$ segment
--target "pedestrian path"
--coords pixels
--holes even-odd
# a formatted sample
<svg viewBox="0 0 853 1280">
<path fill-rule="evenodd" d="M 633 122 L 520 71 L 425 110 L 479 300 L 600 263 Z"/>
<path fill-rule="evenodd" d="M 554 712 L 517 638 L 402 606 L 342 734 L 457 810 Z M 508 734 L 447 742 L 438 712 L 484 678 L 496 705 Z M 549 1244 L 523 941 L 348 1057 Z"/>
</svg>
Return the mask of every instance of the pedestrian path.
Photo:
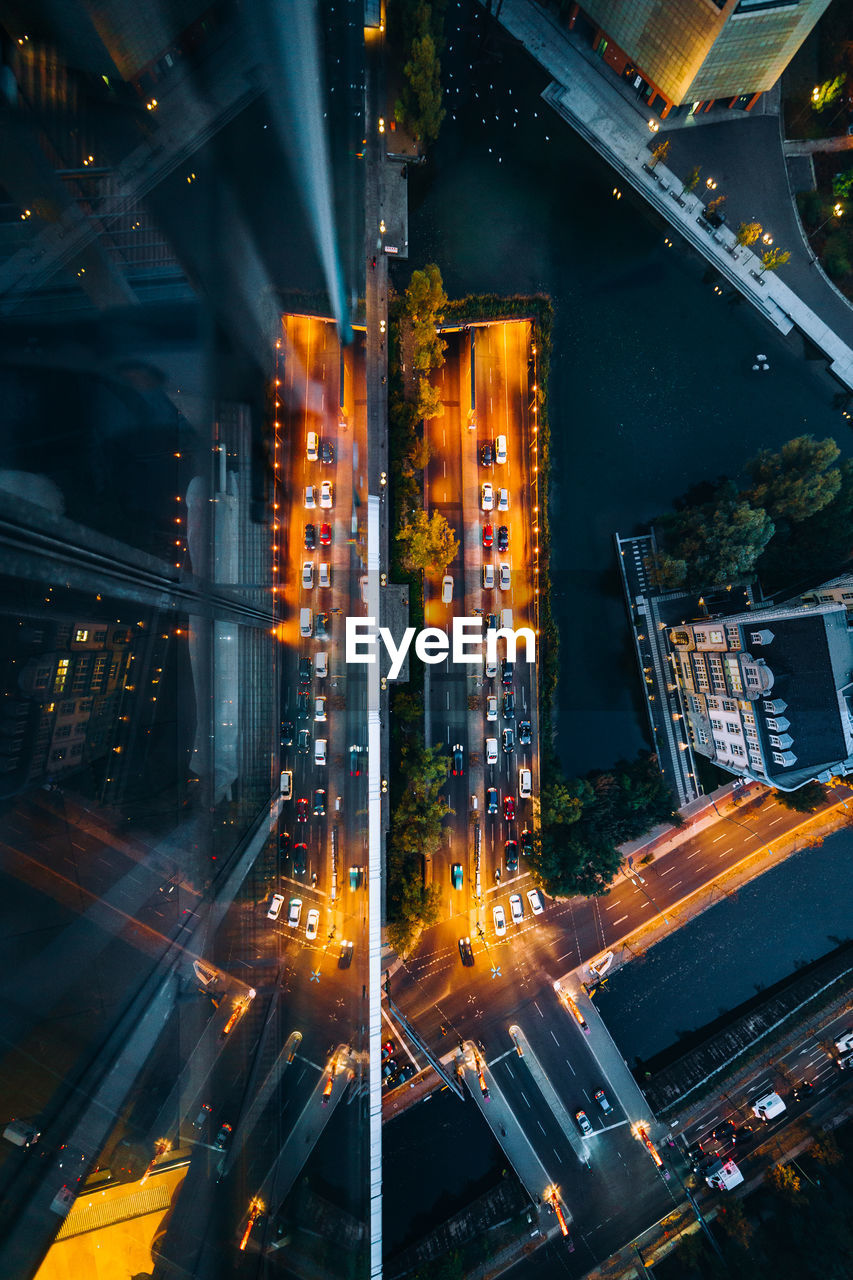
<svg viewBox="0 0 853 1280">
<path fill-rule="evenodd" d="M 796 328 L 824 353 L 832 373 L 846 387 L 853 391 L 853 349 L 777 275 L 763 271 L 760 259 L 748 248 L 737 246 L 735 234 L 725 227 L 713 228 L 704 220 L 705 205 L 697 195 L 685 193 L 682 181 L 663 164 L 649 164 L 650 128 L 656 132 L 658 122 L 625 100 L 603 73 L 583 58 L 557 18 L 531 0 L 502 0 L 499 21 L 554 79 L 541 96 L 611 165 L 616 174 L 637 190 L 656 211 L 771 323 L 784 335 Z"/>
</svg>

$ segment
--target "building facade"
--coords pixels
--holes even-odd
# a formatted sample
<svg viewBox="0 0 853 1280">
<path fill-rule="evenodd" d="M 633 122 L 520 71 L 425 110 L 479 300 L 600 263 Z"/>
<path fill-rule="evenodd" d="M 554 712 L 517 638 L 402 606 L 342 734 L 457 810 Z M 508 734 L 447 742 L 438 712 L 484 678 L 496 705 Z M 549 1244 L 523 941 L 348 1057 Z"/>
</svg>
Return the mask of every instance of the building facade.
<svg viewBox="0 0 853 1280">
<path fill-rule="evenodd" d="M 670 630 L 673 661 L 694 750 L 728 771 L 789 792 L 807 782 L 853 771 L 853 638 L 845 606 L 839 603 L 759 609 L 743 614 L 682 624 Z"/>
<path fill-rule="evenodd" d="M 663 98 L 662 116 L 681 104 L 709 107 L 714 101 L 729 99 L 749 109 L 761 93 L 772 87 L 827 7 L 830 0 L 630 0 L 584 0 L 583 5 L 573 5 L 570 21 L 573 26 L 581 14 L 593 27 L 592 42 L 595 52 L 619 74 L 633 81 L 646 94 L 650 107 Z"/>
</svg>

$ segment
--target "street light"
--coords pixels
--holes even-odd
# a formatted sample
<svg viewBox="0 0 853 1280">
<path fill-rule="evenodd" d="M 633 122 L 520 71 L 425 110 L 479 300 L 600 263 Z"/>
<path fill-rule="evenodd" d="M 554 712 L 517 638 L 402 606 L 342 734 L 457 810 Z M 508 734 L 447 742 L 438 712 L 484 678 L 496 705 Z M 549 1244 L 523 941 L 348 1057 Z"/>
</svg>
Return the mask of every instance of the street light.
<svg viewBox="0 0 853 1280">
<path fill-rule="evenodd" d="M 766 231 L 761 238 L 763 243 L 768 246 L 772 245 L 773 241 L 773 237 Z"/>
<path fill-rule="evenodd" d="M 710 190 L 715 190 L 717 187 L 717 182 L 712 177 L 706 178 L 706 187 Z"/>
<path fill-rule="evenodd" d="M 836 202 L 831 213 L 815 230 L 813 234 L 817 234 L 830 221 L 834 218 L 841 219 L 844 215 L 844 207 L 840 202 Z"/>
</svg>

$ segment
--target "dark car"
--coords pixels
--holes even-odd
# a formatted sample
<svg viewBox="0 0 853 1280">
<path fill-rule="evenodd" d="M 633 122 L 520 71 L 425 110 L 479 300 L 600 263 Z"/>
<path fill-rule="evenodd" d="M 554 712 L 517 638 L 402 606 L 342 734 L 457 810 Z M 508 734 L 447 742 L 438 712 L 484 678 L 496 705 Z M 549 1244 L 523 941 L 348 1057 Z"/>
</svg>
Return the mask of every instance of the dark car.
<svg viewBox="0 0 853 1280">
<path fill-rule="evenodd" d="M 528 829 L 524 829 L 521 833 L 521 853 L 525 856 L 530 856 L 533 848 L 533 832 Z"/>
<path fill-rule="evenodd" d="M 604 1114 L 610 1113 L 613 1109 L 611 1104 L 602 1089 L 600 1089 L 594 1093 L 594 1099 Z"/>
<path fill-rule="evenodd" d="M 329 465 L 334 462 L 334 447 L 332 441 L 327 438 L 322 438 L 320 449 L 320 459 L 322 464 Z"/>
<path fill-rule="evenodd" d="M 506 727 L 502 732 L 502 746 L 504 753 L 508 754 L 513 752 L 515 748 L 514 734 L 512 729 Z"/>
<path fill-rule="evenodd" d="M 301 657 L 299 664 L 299 682 L 300 686 L 307 686 L 311 684 L 313 673 L 313 667 L 312 660 L 308 657 Z"/>
<path fill-rule="evenodd" d="M 530 745 L 532 736 L 531 725 L 530 721 L 521 721 L 518 726 L 518 741 L 519 745 Z"/>
<path fill-rule="evenodd" d="M 297 811 L 297 821 L 306 823 L 308 815 L 308 801 L 307 797 L 298 798 L 296 807 Z"/>
<path fill-rule="evenodd" d="M 341 942 L 341 948 L 338 963 L 338 969 L 348 969 L 352 963 L 353 951 L 353 942 L 345 940 Z"/>
<path fill-rule="evenodd" d="M 713 228 L 719 228 L 725 224 L 727 217 L 725 211 L 719 210 L 705 211 L 704 218 Z"/>
<path fill-rule="evenodd" d="M 481 459 L 482 465 L 489 467 L 493 466 L 494 462 L 494 450 L 492 442 L 485 442 L 481 448 Z"/>
<path fill-rule="evenodd" d="M 307 867 L 307 845 L 304 843 L 297 843 L 293 849 L 293 873 L 296 875 L 305 875 Z"/>
<path fill-rule="evenodd" d="M 330 614 L 327 612 L 321 612 L 316 615 L 315 623 L 316 625 L 316 638 L 321 639 L 328 638 L 330 623 Z"/>
<path fill-rule="evenodd" d="M 292 721 L 283 721 L 281 727 L 281 748 L 288 748 L 292 747 L 293 743 L 294 727 Z"/>
<path fill-rule="evenodd" d="M 794 1101 L 799 1101 L 808 1099 L 812 1093 L 814 1087 L 811 1082 L 806 1081 L 802 1081 L 793 1088 L 792 1095 Z"/>
<path fill-rule="evenodd" d="M 361 747 L 354 745 L 350 747 L 349 757 L 350 755 L 350 776 L 356 777 L 360 775 L 360 757 Z"/>
<path fill-rule="evenodd" d="M 486 810 L 488 814 L 498 814 L 498 793 L 496 788 L 491 787 L 487 789 L 486 796 L 487 805 Z"/>
<path fill-rule="evenodd" d="M 314 550 L 316 546 L 316 529 L 314 524 L 305 524 L 304 533 L 304 546 L 306 550 Z"/>
<path fill-rule="evenodd" d="M 416 1069 L 413 1063 L 407 1063 L 399 1070 L 399 1080 L 402 1084 L 407 1081 L 416 1074 Z"/>
<path fill-rule="evenodd" d="M 509 872 L 515 872 L 518 868 L 518 843 L 514 840 L 509 840 L 505 842 L 505 856 L 506 870 Z"/>
<path fill-rule="evenodd" d="M 308 719 L 310 715 L 310 694 L 306 691 L 300 691 L 297 695 L 297 720 L 301 720 Z"/>
<path fill-rule="evenodd" d="M 221 1126 L 213 1145 L 217 1150 L 224 1151 L 230 1139 L 232 1132 L 232 1126 L 224 1122 Z"/>
<path fill-rule="evenodd" d="M 458 945 L 463 966 L 470 967 L 474 965 L 474 957 L 470 937 L 466 937 L 459 939 Z"/>
<path fill-rule="evenodd" d="M 317 789 L 314 791 L 313 804 L 313 812 L 314 816 L 324 816 L 326 811 L 325 808 L 325 798 L 326 794 L 325 789 Z"/>
<path fill-rule="evenodd" d="M 505 820 L 510 821 L 514 820 L 516 812 L 515 798 L 511 795 L 506 795 L 503 802 L 504 816 Z"/>
<path fill-rule="evenodd" d="M 509 545 L 509 531 L 507 525 L 501 525 L 498 529 L 498 552 L 507 552 Z"/>
<path fill-rule="evenodd" d="M 487 615 L 486 624 L 486 630 L 497 630 L 498 626 L 498 619 L 497 614 L 491 613 Z"/>
<path fill-rule="evenodd" d="M 452 770 L 453 776 L 463 776 L 464 772 L 464 754 L 462 744 L 455 744 L 453 748 L 452 763 Z"/>
<path fill-rule="evenodd" d="M 281 831 L 279 834 L 278 841 L 279 853 L 281 856 L 285 856 L 290 852 L 291 846 L 291 836 L 289 832 L 285 831 Z"/>
<path fill-rule="evenodd" d="M 297 749 L 299 754 L 308 754 L 310 750 L 310 733 L 307 729 L 303 729 L 298 732 Z"/>
<path fill-rule="evenodd" d="M 331 524 L 327 523 L 322 523 L 320 530 L 320 544 L 323 546 L 328 546 L 331 544 L 332 534 Z"/>
<path fill-rule="evenodd" d="M 714 1130 L 712 1135 L 715 1140 L 720 1143 L 728 1143 L 734 1141 L 734 1136 L 736 1129 L 734 1123 L 730 1120 L 723 1120 Z"/>
<path fill-rule="evenodd" d="M 493 545 L 493 527 L 489 522 L 483 526 L 482 542 L 485 549 L 491 549 Z"/>
<path fill-rule="evenodd" d="M 501 666 L 501 674 L 502 684 L 506 687 L 512 686 L 514 675 L 514 664 L 507 659 L 502 659 Z"/>
<path fill-rule="evenodd" d="M 513 691 L 506 691 L 503 696 L 503 716 L 507 719 L 514 719 L 515 715 L 515 703 Z"/>
</svg>

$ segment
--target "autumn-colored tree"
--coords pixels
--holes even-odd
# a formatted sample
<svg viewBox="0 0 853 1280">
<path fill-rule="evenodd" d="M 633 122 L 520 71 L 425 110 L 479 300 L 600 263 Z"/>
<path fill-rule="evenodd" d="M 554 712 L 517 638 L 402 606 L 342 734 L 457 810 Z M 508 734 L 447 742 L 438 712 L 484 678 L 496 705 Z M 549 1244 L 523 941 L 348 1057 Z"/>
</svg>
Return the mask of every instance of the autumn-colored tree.
<svg viewBox="0 0 853 1280">
<path fill-rule="evenodd" d="M 439 388 L 431 384 L 426 377 L 420 377 L 418 381 L 418 391 L 416 403 L 417 418 L 427 420 L 444 415 L 444 408 Z"/>
<path fill-rule="evenodd" d="M 778 452 L 763 450 L 746 465 L 753 484 L 746 497 L 754 507 L 763 507 L 774 521 L 781 519 L 799 522 L 807 519 L 834 500 L 841 488 L 841 472 L 835 464 L 841 452 L 832 437 L 819 441 L 807 434 L 788 440 Z"/>
<path fill-rule="evenodd" d="M 689 173 L 683 182 L 681 194 L 693 192 L 698 185 L 701 173 L 701 166 L 696 165 Z"/>
<path fill-rule="evenodd" d="M 798 1197 L 802 1186 L 801 1179 L 791 1164 L 776 1164 L 764 1173 L 765 1180 L 770 1187 L 785 1199 L 793 1200 Z"/>
<path fill-rule="evenodd" d="M 458 553 L 459 543 L 455 533 L 442 513 L 435 511 L 429 518 L 423 510 L 415 512 L 408 522 L 395 536 L 402 545 L 402 557 L 404 566 L 409 570 L 426 570 L 442 574 Z"/>
<path fill-rule="evenodd" d="M 790 260 L 791 255 L 789 251 L 778 248 L 768 249 L 761 257 L 761 274 L 763 275 L 765 271 L 776 271 Z"/>
<path fill-rule="evenodd" d="M 720 207 L 726 200 L 727 196 L 723 194 L 709 201 L 706 207 L 706 213 L 712 215 L 717 213 Z"/>
<path fill-rule="evenodd" d="M 758 239 L 762 232 L 762 228 L 761 224 L 755 221 L 741 223 L 736 233 L 736 241 L 739 246 L 749 246 L 755 243 Z"/>
<path fill-rule="evenodd" d="M 670 139 L 660 139 L 652 149 L 650 167 L 654 168 L 658 163 L 666 158 L 668 154 L 670 146 Z"/>
</svg>

